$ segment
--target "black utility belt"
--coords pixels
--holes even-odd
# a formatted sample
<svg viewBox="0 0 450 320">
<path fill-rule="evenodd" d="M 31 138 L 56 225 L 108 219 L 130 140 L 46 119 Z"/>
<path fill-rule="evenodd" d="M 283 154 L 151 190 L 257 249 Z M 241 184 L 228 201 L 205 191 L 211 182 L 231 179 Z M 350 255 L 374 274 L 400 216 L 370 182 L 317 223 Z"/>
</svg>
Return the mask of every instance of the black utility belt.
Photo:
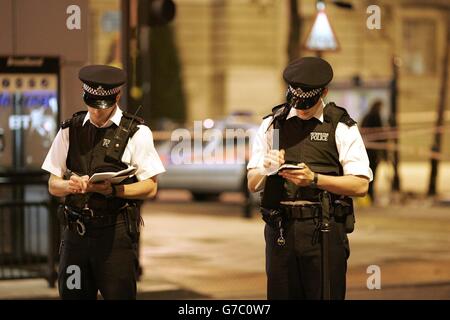
<svg viewBox="0 0 450 320">
<path fill-rule="evenodd" d="M 84 235 L 86 231 L 86 226 L 93 227 L 104 227 L 109 225 L 113 225 L 121 221 L 125 221 L 122 214 L 124 211 L 125 206 L 116 210 L 110 211 L 108 213 L 94 210 L 87 208 L 80 209 L 76 208 L 66 205 L 60 205 L 58 212 L 58 217 L 62 226 L 76 229 L 80 235 Z"/>
<path fill-rule="evenodd" d="M 92 209 L 97 213 L 104 215 L 108 214 L 108 212 L 114 212 L 119 210 L 131 202 L 124 199 L 115 197 L 108 199 L 104 197 L 100 199 L 96 197 L 91 197 L 88 201 L 87 206 Z M 80 203 L 72 203 L 68 203 L 77 207 L 85 204 L 84 202 Z"/>
<path fill-rule="evenodd" d="M 308 204 L 302 205 L 285 205 L 281 204 L 281 212 L 285 218 L 289 219 L 304 220 L 318 218 L 321 216 L 321 211 L 322 209 L 320 205 L 313 204 L 309 205 Z M 330 217 L 334 217 L 338 222 L 345 220 L 346 216 L 353 214 L 353 208 L 349 206 L 338 204 L 334 204 L 330 209 Z"/>
<path fill-rule="evenodd" d="M 319 205 L 281 205 L 281 212 L 284 218 L 288 219 L 303 220 L 311 219 L 315 218 L 319 218 L 321 214 L 321 206 Z"/>
<path fill-rule="evenodd" d="M 82 218 L 86 220 L 94 220 L 107 219 L 116 216 L 124 210 L 129 204 L 125 204 L 124 206 L 106 210 L 104 209 L 94 209 L 86 207 L 87 208 L 78 208 L 67 205 L 63 205 L 63 208 L 66 214 L 70 214 L 70 215 Z"/>
<path fill-rule="evenodd" d="M 124 223 L 127 225 L 128 232 L 134 244 L 138 242 L 140 231 L 140 227 L 143 223 L 140 214 L 139 208 L 136 203 L 132 202 L 124 205 L 116 210 L 106 212 L 102 215 L 97 211 L 86 208 L 81 209 L 72 207 L 67 205 L 61 205 L 58 210 L 58 216 L 63 226 L 77 232 L 80 236 L 84 236 L 88 228 L 89 229 L 95 229 L 112 226 L 117 224 Z"/>
</svg>

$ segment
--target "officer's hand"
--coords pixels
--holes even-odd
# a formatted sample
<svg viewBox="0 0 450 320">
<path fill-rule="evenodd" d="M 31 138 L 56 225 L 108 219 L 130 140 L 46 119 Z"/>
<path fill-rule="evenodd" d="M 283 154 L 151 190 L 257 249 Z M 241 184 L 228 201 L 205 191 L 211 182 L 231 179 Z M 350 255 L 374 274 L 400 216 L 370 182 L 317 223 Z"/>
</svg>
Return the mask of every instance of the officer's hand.
<svg viewBox="0 0 450 320">
<path fill-rule="evenodd" d="M 310 185 L 314 178 L 314 174 L 306 164 L 302 163 L 297 165 L 299 166 L 304 166 L 304 169 L 294 170 L 284 170 L 279 173 L 279 175 L 295 184 L 295 185 L 304 187 Z"/>
<path fill-rule="evenodd" d="M 83 176 L 81 177 L 77 175 L 73 175 L 70 177 L 69 184 L 69 189 L 70 193 L 84 193 L 86 192 L 88 176 Z"/>
<path fill-rule="evenodd" d="M 99 193 L 106 196 L 111 194 L 112 192 L 112 186 L 110 181 L 108 180 L 105 181 L 97 183 L 88 183 L 87 188 L 87 192 L 92 192 Z"/>
<path fill-rule="evenodd" d="M 284 150 L 271 150 L 265 155 L 264 160 L 264 168 L 265 172 L 263 172 L 267 175 L 271 174 L 277 171 L 280 166 L 285 162 L 284 158 L 285 152 Z"/>
</svg>

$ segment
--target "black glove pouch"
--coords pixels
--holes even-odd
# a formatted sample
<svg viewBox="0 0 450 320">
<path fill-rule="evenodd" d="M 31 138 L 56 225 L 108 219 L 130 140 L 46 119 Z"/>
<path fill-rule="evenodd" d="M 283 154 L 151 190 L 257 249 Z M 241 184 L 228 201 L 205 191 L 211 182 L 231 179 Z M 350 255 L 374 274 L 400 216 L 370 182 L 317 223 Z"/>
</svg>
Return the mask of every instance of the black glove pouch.
<svg viewBox="0 0 450 320">
<path fill-rule="evenodd" d="M 140 231 L 140 212 L 139 207 L 138 207 L 134 205 L 131 205 L 126 207 L 124 213 L 126 221 L 128 233 L 134 243 L 137 243 L 139 241 Z"/>
</svg>

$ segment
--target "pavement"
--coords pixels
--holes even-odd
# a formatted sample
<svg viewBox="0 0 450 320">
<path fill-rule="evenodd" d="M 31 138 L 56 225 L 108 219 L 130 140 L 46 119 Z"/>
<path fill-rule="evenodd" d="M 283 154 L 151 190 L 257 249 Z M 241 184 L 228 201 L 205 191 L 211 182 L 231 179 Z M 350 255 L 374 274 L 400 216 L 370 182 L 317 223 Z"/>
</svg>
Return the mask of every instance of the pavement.
<svg viewBox="0 0 450 320">
<path fill-rule="evenodd" d="M 146 203 L 143 208 L 145 224 L 142 235 L 140 259 L 144 272 L 138 287 L 138 299 L 265 299 L 266 281 L 264 267 L 264 250 L 263 223 L 256 212 L 251 219 L 242 218 L 242 196 L 238 194 L 225 194 L 216 202 L 192 202 L 189 193 L 162 191 L 158 200 Z M 422 199 L 411 200 L 397 205 L 367 207 L 364 201 L 357 202 L 358 207 L 356 230 L 349 236 L 351 247 L 351 255 L 348 262 L 347 287 L 347 299 L 450 299 L 450 207 L 434 205 Z M 58 297 L 57 289 L 48 287 L 44 279 L 0 281 L 0 299 L 54 299 Z M 369 277 L 368 266 L 379 266 L 381 273 L 381 288 L 370 290 L 366 286 Z"/>
</svg>

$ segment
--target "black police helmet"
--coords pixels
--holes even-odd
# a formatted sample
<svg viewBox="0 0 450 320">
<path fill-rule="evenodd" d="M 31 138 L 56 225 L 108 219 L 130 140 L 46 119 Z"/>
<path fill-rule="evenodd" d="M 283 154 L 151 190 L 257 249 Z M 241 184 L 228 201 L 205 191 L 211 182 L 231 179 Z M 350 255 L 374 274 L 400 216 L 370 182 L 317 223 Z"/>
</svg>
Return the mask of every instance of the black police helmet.
<svg viewBox="0 0 450 320">
<path fill-rule="evenodd" d="M 90 65 L 82 68 L 79 72 L 79 78 L 83 83 L 83 98 L 86 104 L 91 107 L 101 109 L 106 109 L 114 106 L 121 87 L 126 81 L 126 75 L 124 71 L 118 68 L 106 65 Z"/>
<path fill-rule="evenodd" d="M 295 60 L 288 64 L 283 73 L 283 79 L 287 82 L 288 86 L 286 97 L 289 104 L 296 109 L 308 109 L 316 105 L 322 94 L 325 88 L 333 78 L 333 71 L 330 64 L 326 61 L 317 57 L 304 57 Z"/>
</svg>

